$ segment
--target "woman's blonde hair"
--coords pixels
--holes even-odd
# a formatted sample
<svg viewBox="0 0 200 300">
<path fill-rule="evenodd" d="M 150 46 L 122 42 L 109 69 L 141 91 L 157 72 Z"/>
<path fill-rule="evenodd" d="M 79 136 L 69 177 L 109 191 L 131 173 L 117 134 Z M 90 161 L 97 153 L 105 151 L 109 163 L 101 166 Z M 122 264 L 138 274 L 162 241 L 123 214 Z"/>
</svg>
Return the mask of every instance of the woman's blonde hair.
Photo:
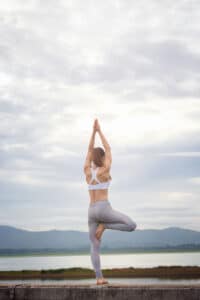
<svg viewBox="0 0 200 300">
<path fill-rule="evenodd" d="M 93 147 L 93 152 L 92 157 L 93 155 L 93 161 L 97 167 L 102 167 L 103 165 L 103 159 L 105 156 L 105 152 L 103 148 L 101 147 L 95 147 L 94 149 Z M 108 174 L 108 178 L 106 178 L 112 180 L 112 178 L 110 174 Z"/>
<path fill-rule="evenodd" d="M 97 147 L 93 148 L 93 154 L 92 152 L 93 161 L 95 164 L 95 165 L 99 167 L 103 166 L 103 159 L 105 156 L 105 152 L 103 148 L 101 147 Z"/>
</svg>

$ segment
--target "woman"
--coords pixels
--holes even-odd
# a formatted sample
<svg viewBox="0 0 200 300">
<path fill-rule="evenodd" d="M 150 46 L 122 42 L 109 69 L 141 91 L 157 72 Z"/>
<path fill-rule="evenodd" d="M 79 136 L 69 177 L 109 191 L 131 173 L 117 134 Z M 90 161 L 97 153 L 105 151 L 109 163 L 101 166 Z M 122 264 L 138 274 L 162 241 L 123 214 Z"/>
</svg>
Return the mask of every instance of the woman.
<svg viewBox="0 0 200 300">
<path fill-rule="evenodd" d="M 90 200 L 90 204 L 88 210 L 88 219 L 89 235 L 91 243 L 91 260 L 95 272 L 98 285 L 108 283 L 108 281 L 104 279 L 101 271 L 100 258 L 99 254 L 100 250 L 101 237 L 105 229 L 109 229 L 125 231 L 132 231 L 136 229 L 136 223 L 128 216 L 120 212 L 113 209 L 108 199 L 108 188 L 111 180 L 110 171 L 112 161 L 111 148 L 101 130 L 97 119 L 94 120 L 93 130 L 84 166 L 84 171 L 89 192 Z M 105 150 L 100 147 L 94 147 L 96 131 L 98 132 Z"/>
</svg>

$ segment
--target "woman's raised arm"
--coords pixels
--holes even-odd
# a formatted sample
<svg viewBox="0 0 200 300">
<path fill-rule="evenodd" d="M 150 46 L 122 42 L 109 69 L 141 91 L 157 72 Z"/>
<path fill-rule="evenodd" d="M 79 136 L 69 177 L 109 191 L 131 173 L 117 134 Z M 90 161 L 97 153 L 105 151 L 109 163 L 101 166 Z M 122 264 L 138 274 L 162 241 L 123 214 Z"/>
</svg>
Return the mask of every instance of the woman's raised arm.
<svg viewBox="0 0 200 300">
<path fill-rule="evenodd" d="M 96 126 L 96 119 L 94 122 L 92 134 L 90 139 L 87 153 L 83 169 L 85 173 L 86 169 L 90 167 L 92 158 L 92 151 L 94 147 L 95 142 Z"/>
<path fill-rule="evenodd" d="M 104 162 L 106 167 L 109 168 L 110 168 L 112 161 L 111 148 L 107 140 L 102 132 L 99 124 L 97 120 L 96 128 L 97 132 L 98 132 L 101 139 L 103 145 L 105 149 L 105 160 Z"/>
</svg>

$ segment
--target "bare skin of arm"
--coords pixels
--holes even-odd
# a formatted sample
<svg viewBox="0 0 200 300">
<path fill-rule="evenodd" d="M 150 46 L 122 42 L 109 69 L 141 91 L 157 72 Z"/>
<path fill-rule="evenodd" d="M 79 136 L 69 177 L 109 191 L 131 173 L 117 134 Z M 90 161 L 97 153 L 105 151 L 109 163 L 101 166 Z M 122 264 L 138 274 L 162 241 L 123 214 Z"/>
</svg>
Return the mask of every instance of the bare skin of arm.
<svg viewBox="0 0 200 300">
<path fill-rule="evenodd" d="M 95 127 L 96 123 L 96 119 L 93 126 L 93 129 L 89 144 L 88 149 L 88 150 L 85 161 L 84 166 L 84 172 L 86 172 L 90 167 L 92 159 L 92 151 L 94 147 L 95 141 L 96 128 Z"/>
<path fill-rule="evenodd" d="M 97 126 L 96 124 L 97 132 L 98 132 L 101 139 L 103 145 L 105 149 L 105 156 L 104 165 L 106 169 L 110 169 L 112 161 L 111 148 L 107 140 L 102 132 L 98 122 L 97 120 Z"/>
</svg>

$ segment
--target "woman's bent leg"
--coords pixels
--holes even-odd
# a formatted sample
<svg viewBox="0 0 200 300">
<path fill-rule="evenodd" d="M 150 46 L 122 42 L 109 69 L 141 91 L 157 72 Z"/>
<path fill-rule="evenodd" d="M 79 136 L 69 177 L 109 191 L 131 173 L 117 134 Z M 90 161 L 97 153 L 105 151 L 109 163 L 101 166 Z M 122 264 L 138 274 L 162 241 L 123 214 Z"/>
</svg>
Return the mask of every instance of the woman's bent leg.
<svg viewBox="0 0 200 300">
<path fill-rule="evenodd" d="M 103 276 L 101 269 L 100 256 L 100 248 L 101 238 L 99 241 L 95 236 L 96 230 L 98 226 L 98 223 L 93 221 L 88 223 L 89 229 L 89 235 L 91 243 L 91 249 L 90 247 L 91 255 L 91 259 L 94 270 L 95 270 L 96 278 L 102 278 Z"/>
<path fill-rule="evenodd" d="M 110 205 L 108 205 L 102 210 L 101 208 L 100 215 L 101 223 L 103 223 L 105 228 L 108 229 L 118 230 L 125 231 L 133 231 L 136 229 L 137 225 L 130 217 L 118 211 L 113 209 Z"/>
</svg>

